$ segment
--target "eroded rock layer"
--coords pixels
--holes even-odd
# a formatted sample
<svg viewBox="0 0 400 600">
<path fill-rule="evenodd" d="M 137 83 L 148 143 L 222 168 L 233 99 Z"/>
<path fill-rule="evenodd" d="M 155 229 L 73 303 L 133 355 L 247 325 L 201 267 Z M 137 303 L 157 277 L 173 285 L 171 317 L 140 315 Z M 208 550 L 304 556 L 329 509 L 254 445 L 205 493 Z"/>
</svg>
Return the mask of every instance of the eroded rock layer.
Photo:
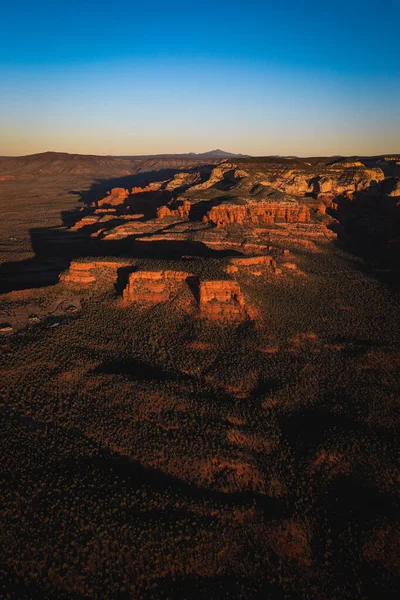
<svg viewBox="0 0 400 600">
<path fill-rule="evenodd" d="M 152 305 L 167 301 L 178 294 L 179 291 L 191 275 L 187 272 L 165 270 L 167 271 L 137 271 L 130 274 L 127 285 L 123 293 L 123 298 L 124 304 L 136 303 Z"/>
<path fill-rule="evenodd" d="M 98 279 L 98 275 L 101 270 L 105 270 L 110 277 L 116 282 L 118 275 L 118 269 L 125 267 L 130 263 L 117 261 L 94 261 L 90 262 L 72 262 L 68 270 L 60 275 L 60 281 L 63 281 L 66 285 L 85 286 L 95 283 Z"/>
<path fill-rule="evenodd" d="M 245 298 L 237 281 L 214 280 L 209 281 L 200 282 L 199 295 L 199 303 L 201 315 L 213 320 L 231 321 L 244 320 L 247 316 Z"/>
<path fill-rule="evenodd" d="M 296 202 L 291 203 L 280 202 L 282 203 L 262 203 L 258 204 L 254 203 L 249 203 L 245 206 L 226 203 L 212 208 L 203 219 L 212 223 L 219 227 L 229 224 L 237 224 L 272 225 L 279 222 L 286 223 L 290 223 L 294 222 L 301 223 L 305 223 L 310 221 L 310 211 L 306 206 Z"/>
</svg>

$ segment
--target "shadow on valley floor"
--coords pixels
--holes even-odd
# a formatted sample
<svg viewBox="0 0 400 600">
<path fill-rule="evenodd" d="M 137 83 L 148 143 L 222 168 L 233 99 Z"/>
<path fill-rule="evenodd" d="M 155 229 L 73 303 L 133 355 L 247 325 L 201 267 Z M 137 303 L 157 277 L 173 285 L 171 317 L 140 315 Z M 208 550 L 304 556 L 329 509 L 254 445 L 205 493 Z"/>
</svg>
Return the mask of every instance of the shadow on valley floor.
<svg viewBox="0 0 400 600">
<path fill-rule="evenodd" d="M 180 260 L 184 257 L 217 258 L 223 258 L 229 256 L 241 256 L 241 253 L 233 250 L 215 250 L 210 248 L 202 242 L 182 241 L 139 241 L 145 235 L 129 236 L 121 240 L 104 240 L 93 238 L 89 235 L 57 228 L 31 229 L 31 241 L 35 254 L 34 258 L 13 262 L 7 262 L 0 265 L 0 293 L 5 293 L 16 290 L 44 287 L 57 284 L 60 274 L 68 268 L 72 260 L 87 257 L 101 258 L 113 256 L 120 259 L 149 258 L 159 260 Z M 160 234 L 162 229 L 155 233 Z"/>
<path fill-rule="evenodd" d="M 400 212 L 397 198 L 377 190 L 376 184 L 372 183 L 370 187 L 362 191 L 355 192 L 353 200 L 341 195 L 333 200 L 337 204 L 337 208 L 326 211 L 338 221 L 329 227 L 337 234 L 336 246 L 363 259 L 364 263 L 362 270 L 365 275 L 372 276 L 389 286 L 400 287 Z"/>
<path fill-rule="evenodd" d="M 68 193 L 77 197 L 82 205 L 89 211 L 91 204 L 105 197 L 110 190 L 114 188 L 123 188 L 129 191 L 134 187 L 145 187 L 152 183 L 161 183 L 169 180 L 182 171 L 179 169 L 174 169 L 170 168 L 156 171 L 148 171 L 110 179 L 100 179 L 95 181 L 92 185 L 89 190 L 72 190 Z M 144 192 L 127 198 L 127 204 L 137 213 L 143 213 L 146 219 L 154 218 L 158 207 L 182 193 L 189 186 L 183 186 L 174 189 L 172 193 L 162 190 L 159 192 Z M 75 224 L 77 219 L 83 216 L 81 211 L 76 210 L 74 211 L 62 211 L 62 215 L 63 226 L 70 227 Z M 198 167 L 187 168 L 187 173 L 198 173 Z M 205 174 L 207 172 L 204 165 Z"/>
<path fill-rule="evenodd" d="M 287 517 L 287 507 L 277 500 L 255 492 L 224 492 L 190 483 L 157 468 L 149 467 L 99 443 L 98 439 L 86 436 L 80 431 L 49 423 L 42 423 L 11 410 L 4 406 L 0 414 L 0 423 L 17 439 L 17 433 L 25 432 L 25 442 L 29 450 L 30 460 L 24 463 L 24 481 L 34 481 L 34 488 L 45 490 L 45 502 L 36 502 L 35 509 L 37 517 L 48 524 L 50 515 L 57 506 L 57 527 L 65 520 L 70 520 L 71 508 L 70 490 L 79 490 L 79 509 L 94 530 L 101 529 L 102 538 L 111 543 L 120 528 L 154 530 L 175 528 L 180 531 L 183 519 L 190 519 L 194 534 L 219 520 L 218 509 L 223 511 L 236 508 L 258 508 L 267 521 Z M 46 576 L 40 579 L 46 581 L 46 590 L 42 589 L 40 581 L 29 580 L 29 575 L 17 577 L 13 570 L 3 570 L 1 579 L 2 589 L 12 594 L 11 598 L 69 598 L 73 600 L 82 600 L 79 593 L 63 594 L 62 589 L 56 595 Z M 221 583 L 232 587 L 233 598 L 237 578 L 227 577 L 196 581 L 202 590 L 210 592 Z M 158 581 L 157 588 L 171 591 L 174 597 L 182 585 L 184 590 L 194 582 L 190 577 L 169 582 L 167 577 Z M 206 508 L 211 503 L 218 510 L 213 513 L 203 509 L 203 515 L 197 514 L 192 507 Z M 20 541 L 26 543 L 28 548 L 32 541 L 22 528 Z M 111 519 L 104 538 L 104 518 Z M 44 540 L 38 538 L 34 545 L 41 544 L 45 548 Z M 55 561 L 56 570 L 63 566 Z M 60 454 L 61 447 L 69 450 Z M 117 598 L 125 598 L 124 594 L 119 594 Z M 190 597 L 201 597 L 197 593 Z M 30 522 L 31 514 L 25 519 Z"/>
<path fill-rule="evenodd" d="M 134 381 L 164 381 L 181 382 L 194 381 L 196 377 L 178 372 L 167 372 L 158 367 L 154 367 L 136 359 L 122 360 L 111 360 L 103 363 L 94 369 L 93 374 L 112 374 L 124 376 Z"/>
<path fill-rule="evenodd" d="M 115 179 L 96 182 L 88 192 L 73 191 L 69 193 L 78 195 L 87 208 L 83 210 L 75 209 L 61 213 L 63 226 L 36 228 L 29 230 L 34 257 L 19 261 L 0 263 L 0 294 L 16 290 L 44 287 L 58 283 L 60 273 L 68 268 L 72 260 L 87 257 L 102 257 L 117 256 L 122 259 L 147 258 L 162 260 L 179 260 L 184 257 L 214 258 L 241 255 L 238 251 L 221 251 L 211 249 L 202 242 L 163 240 L 148 241 L 149 236 L 162 234 L 170 229 L 171 225 L 164 226 L 161 220 L 159 230 L 145 234 L 129 235 L 121 239 L 103 239 L 102 234 L 124 223 L 124 219 L 117 216 L 101 226 L 101 234 L 95 237 L 90 236 L 100 230 L 99 226 L 95 223 L 74 231 L 69 228 L 85 215 L 90 213 L 90 204 L 96 199 L 104 197 L 106 191 L 118 185 L 127 188 L 170 178 L 179 171 L 170 169 L 153 173 L 146 173 Z M 139 220 L 145 221 L 154 217 L 156 209 L 162 199 L 157 195 L 145 193 L 138 195 L 137 205 L 132 207 L 134 213 L 143 215 Z M 119 279 L 117 290 L 121 291 L 121 282 L 126 280 L 126 274 Z M 165 195 L 161 202 L 166 203 Z M 142 236 L 148 239 L 141 242 Z"/>
<path fill-rule="evenodd" d="M 40 438 L 43 445 L 53 437 L 70 448 L 85 448 L 85 456 L 80 456 L 79 460 L 71 454 L 70 458 L 62 458 L 55 454 L 57 465 L 53 465 L 51 473 L 43 464 L 43 476 L 54 478 L 59 471 L 65 477 L 78 478 L 83 480 L 90 479 L 92 469 L 101 473 L 101 481 L 105 487 L 110 486 L 123 496 L 124 489 L 135 489 L 145 486 L 158 493 L 176 493 L 179 497 L 194 501 L 211 500 L 226 506 L 245 505 L 255 505 L 263 511 L 267 519 L 281 517 L 286 514 L 287 509 L 279 500 L 255 491 L 221 491 L 208 487 L 200 487 L 154 467 L 148 467 L 128 456 L 99 445 L 96 439 L 87 436 L 76 429 L 70 429 L 51 423 L 42 423 L 6 408 L 2 408 L 0 421 L 5 419 L 15 426 L 20 426 L 46 434 Z M 144 519 L 153 519 L 163 514 L 165 519 L 171 520 L 171 506 L 159 507 L 154 511 L 146 511 L 143 515 Z M 143 511 L 124 509 L 123 522 L 130 518 L 137 518 Z M 88 494 L 94 493 L 88 490 Z"/>
</svg>

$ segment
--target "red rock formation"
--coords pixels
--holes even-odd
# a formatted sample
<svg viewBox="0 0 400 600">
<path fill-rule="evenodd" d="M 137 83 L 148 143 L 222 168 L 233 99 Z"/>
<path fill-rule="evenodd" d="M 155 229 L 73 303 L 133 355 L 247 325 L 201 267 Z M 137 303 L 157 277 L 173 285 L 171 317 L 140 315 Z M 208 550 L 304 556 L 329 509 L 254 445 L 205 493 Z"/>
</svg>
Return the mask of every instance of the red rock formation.
<svg viewBox="0 0 400 600">
<path fill-rule="evenodd" d="M 240 289 L 239 284 L 235 281 L 215 280 L 200 283 L 200 309 L 202 316 L 213 320 L 224 321 L 228 322 L 242 320 L 248 316 L 245 307 L 245 301 L 244 296 Z"/>
<path fill-rule="evenodd" d="M 99 208 L 94 211 L 94 214 L 102 215 L 107 214 L 116 214 L 116 210 L 113 208 Z"/>
<path fill-rule="evenodd" d="M 271 225 L 278 222 L 289 223 L 295 222 L 300 223 L 306 223 L 310 221 L 310 213 L 309 209 L 306 205 L 295 202 L 289 202 L 267 203 L 259 202 L 261 203 L 250 203 L 243 205 L 230 204 L 226 203 L 213 207 L 207 214 L 204 220 L 214 223 L 219 227 L 232 223 L 243 224 Z"/>
<path fill-rule="evenodd" d="M 234 164 L 227 162 L 223 162 L 216 166 L 212 171 L 209 178 L 205 182 L 197 184 L 191 188 L 192 192 L 208 189 L 217 184 L 225 180 L 234 180 L 247 175 L 247 172 L 243 171 L 239 171 Z"/>
<path fill-rule="evenodd" d="M 97 206 L 100 207 L 119 206 L 124 204 L 126 199 L 129 195 L 129 191 L 123 188 L 113 188 L 109 194 L 104 198 L 98 201 Z"/>
<path fill-rule="evenodd" d="M 170 206 L 166 205 L 161 207 L 157 209 L 157 218 L 160 219 L 171 217 L 176 217 L 184 219 L 184 218 L 188 218 L 190 211 L 191 207 L 191 203 L 187 201 L 183 201 L 182 203 L 176 203 Z M 172 207 L 176 205 L 176 208 Z"/>
<path fill-rule="evenodd" d="M 90 263 L 71 263 L 69 270 L 65 273 L 61 274 L 60 281 L 62 281 L 68 285 L 73 285 L 84 286 L 96 282 L 96 278 L 91 272 L 91 267 Z"/>
<path fill-rule="evenodd" d="M 93 216 L 88 216 L 84 217 L 80 220 L 73 226 L 71 228 L 72 231 L 76 231 L 82 229 L 83 227 L 90 226 L 96 224 L 97 224 L 101 217 L 102 216 L 97 216 L 91 215 Z"/>
<path fill-rule="evenodd" d="M 239 258 L 232 258 L 230 262 L 234 265 L 241 266 L 267 265 L 268 266 L 275 267 L 276 263 L 274 259 L 270 256 L 263 255 L 261 256 L 255 256 Z"/>
<path fill-rule="evenodd" d="M 234 274 L 238 272 L 238 267 L 234 265 L 229 265 L 225 268 L 225 272 L 228 274 Z"/>
<path fill-rule="evenodd" d="M 379 168 L 368 169 L 359 161 L 353 162 L 338 162 L 330 165 L 322 164 L 313 166 L 309 163 L 304 163 L 294 169 L 282 162 L 265 166 L 265 170 L 256 175 L 261 184 L 270 186 L 282 192 L 296 196 L 303 196 L 307 194 L 319 196 L 330 195 L 334 198 L 339 195 L 350 194 L 368 188 L 375 182 L 381 182 L 384 178 L 384 172 Z"/>
<path fill-rule="evenodd" d="M 117 272 L 119 268 L 130 265 L 129 263 L 123 262 L 94 261 L 84 263 L 72 262 L 67 272 L 60 274 L 60 280 L 69 285 L 85 286 L 97 282 L 96 270 L 105 268 L 111 272 L 115 281 L 117 280 Z"/>
<path fill-rule="evenodd" d="M 142 187 L 133 187 L 131 191 L 131 195 L 146 193 L 150 192 L 159 191 L 165 182 L 154 182 Z"/>
<path fill-rule="evenodd" d="M 383 172 L 380 168 L 371 169 L 367 169 L 359 163 L 351 164 L 345 165 L 340 165 L 340 168 L 332 169 L 328 176 L 317 177 L 314 190 L 318 198 L 324 201 L 325 197 L 329 201 L 340 195 L 352 198 L 355 192 L 364 190 L 369 188 L 386 179 Z"/>
<path fill-rule="evenodd" d="M 187 187 L 192 186 L 196 184 L 200 181 L 200 172 L 189 173 L 191 172 L 182 172 L 175 175 L 172 180 L 171 180 L 166 184 L 164 189 L 167 191 L 173 191 L 179 188 Z"/>
<path fill-rule="evenodd" d="M 133 302 L 144 304 L 155 304 L 167 301 L 177 294 L 184 284 L 188 277 L 190 277 L 190 273 L 174 271 L 137 271 L 130 274 L 128 283 L 123 293 L 123 298 L 124 304 L 129 304 Z"/>
<path fill-rule="evenodd" d="M 0 177 L 0 181 L 4 181 L 15 180 L 16 178 L 15 176 L 11 175 L 1 175 Z"/>
</svg>

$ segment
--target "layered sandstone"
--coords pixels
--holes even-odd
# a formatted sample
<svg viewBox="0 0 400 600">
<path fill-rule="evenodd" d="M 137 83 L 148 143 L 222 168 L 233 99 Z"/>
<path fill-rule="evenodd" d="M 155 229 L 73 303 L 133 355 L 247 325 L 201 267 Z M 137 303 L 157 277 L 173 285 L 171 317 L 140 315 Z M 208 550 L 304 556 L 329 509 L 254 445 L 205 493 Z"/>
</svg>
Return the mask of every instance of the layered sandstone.
<svg viewBox="0 0 400 600">
<path fill-rule="evenodd" d="M 231 264 L 238 266 L 242 266 L 246 267 L 251 266 L 256 266 L 264 265 L 272 267 L 276 267 L 276 261 L 270 256 L 264 255 L 259 256 L 255 256 L 235 258 L 231 258 Z"/>
<path fill-rule="evenodd" d="M 65 273 L 61 274 L 60 281 L 62 281 L 68 285 L 74 285 L 83 286 L 91 284 L 96 282 L 96 278 L 91 271 L 92 271 L 90 263 L 71 263 L 69 270 Z"/>
<path fill-rule="evenodd" d="M 239 285 L 236 281 L 224 280 L 214 280 L 210 281 L 200 282 L 199 295 L 199 305 L 202 316 L 213 320 L 232 321 L 242 320 L 248 316 L 245 307 L 245 299 Z"/>
<path fill-rule="evenodd" d="M 97 273 L 100 269 L 106 269 L 109 274 L 111 274 L 113 280 L 116 281 L 118 276 L 118 269 L 122 267 L 128 266 L 129 263 L 125 262 L 115 261 L 111 262 L 107 261 L 95 261 L 91 262 L 82 263 L 78 262 L 72 262 L 68 270 L 60 276 L 60 281 L 63 281 L 66 285 L 81 286 L 86 286 L 94 283 L 98 280 Z"/>
<path fill-rule="evenodd" d="M 276 223 L 306 223 L 310 221 L 310 209 L 304 204 L 293 201 L 294 202 L 250 202 L 244 205 L 225 203 L 212 207 L 210 211 L 204 216 L 204 221 L 214 223 L 218 228 L 228 224 L 237 224 L 272 225 Z"/>
<path fill-rule="evenodd" d="M 124 304 L 138 303 L 143 304 L 152 305 L 167 301 L 178 294 L 191 274 L 186 272 L 168 270 L 164 271 L 137 271 L 130 274 L 127 286 L 123 292 L 123 300 Z"/>
</svg>

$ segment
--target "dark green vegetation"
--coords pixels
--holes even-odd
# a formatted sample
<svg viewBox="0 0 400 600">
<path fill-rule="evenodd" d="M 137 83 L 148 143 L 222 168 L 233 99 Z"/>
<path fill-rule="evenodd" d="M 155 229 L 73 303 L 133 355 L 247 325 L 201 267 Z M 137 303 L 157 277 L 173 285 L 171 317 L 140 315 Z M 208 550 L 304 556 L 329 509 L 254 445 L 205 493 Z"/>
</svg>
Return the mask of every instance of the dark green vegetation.
<svg viewBox="0 0 400 600">
<path fill-rule="evenodd" d="M 100 285 L 80 293 L 82 311 L 58 319 L 59 327 L 51 328 L 51 317 L 2 341 L 0 392 L 1 398 L 1 490 L 0 546 L 2 550 L 0 598 L 325 598 L 390 598 L 396 596 L 395 579 L 399 564 L 399 534 L 397 524 L 399 470 L 396 437 L 398 423 L 400 319 L 398 298 L 378 281 L 363 274 L 364 262 L 331 245 L 319 253 L 299 252 L 293 257 L 304 275 L 258 278 L 240 275 L 241 287 L 262 312 L 264 323 L 221 327 L 187 314 L 177 302 L 146 309 L 121 308 L 115 288 Z M 36 183 L 36 192 L 28 196 L 28 184 L 0 181 L 4 212 L 15 208 L 16 241 L 9 240 L 11 229 L 2 223 L 3 261 L 28 259 L 27 228 L 55 224 L 59 214 L 77 202 L 60 180 L 53 204 L 49 203 L 52 182 Z M 213 276 L 222 275 L 216 260 L 178 261 L 182 270 L 209 269 Z M 62 284 L 35 289 L 35 302 L 53 301 L 62 291 Z M 6 295 L 2 306 L 9 310 L 32 301 L 25 290 Z M 37 209 L 37 198 L 52 209 L 46 225 Z M 177 262 L 148 262 L 144 266 L 176 268 Z M 68 182 L 78 190 L 90 182 Z"/>
</svg>

